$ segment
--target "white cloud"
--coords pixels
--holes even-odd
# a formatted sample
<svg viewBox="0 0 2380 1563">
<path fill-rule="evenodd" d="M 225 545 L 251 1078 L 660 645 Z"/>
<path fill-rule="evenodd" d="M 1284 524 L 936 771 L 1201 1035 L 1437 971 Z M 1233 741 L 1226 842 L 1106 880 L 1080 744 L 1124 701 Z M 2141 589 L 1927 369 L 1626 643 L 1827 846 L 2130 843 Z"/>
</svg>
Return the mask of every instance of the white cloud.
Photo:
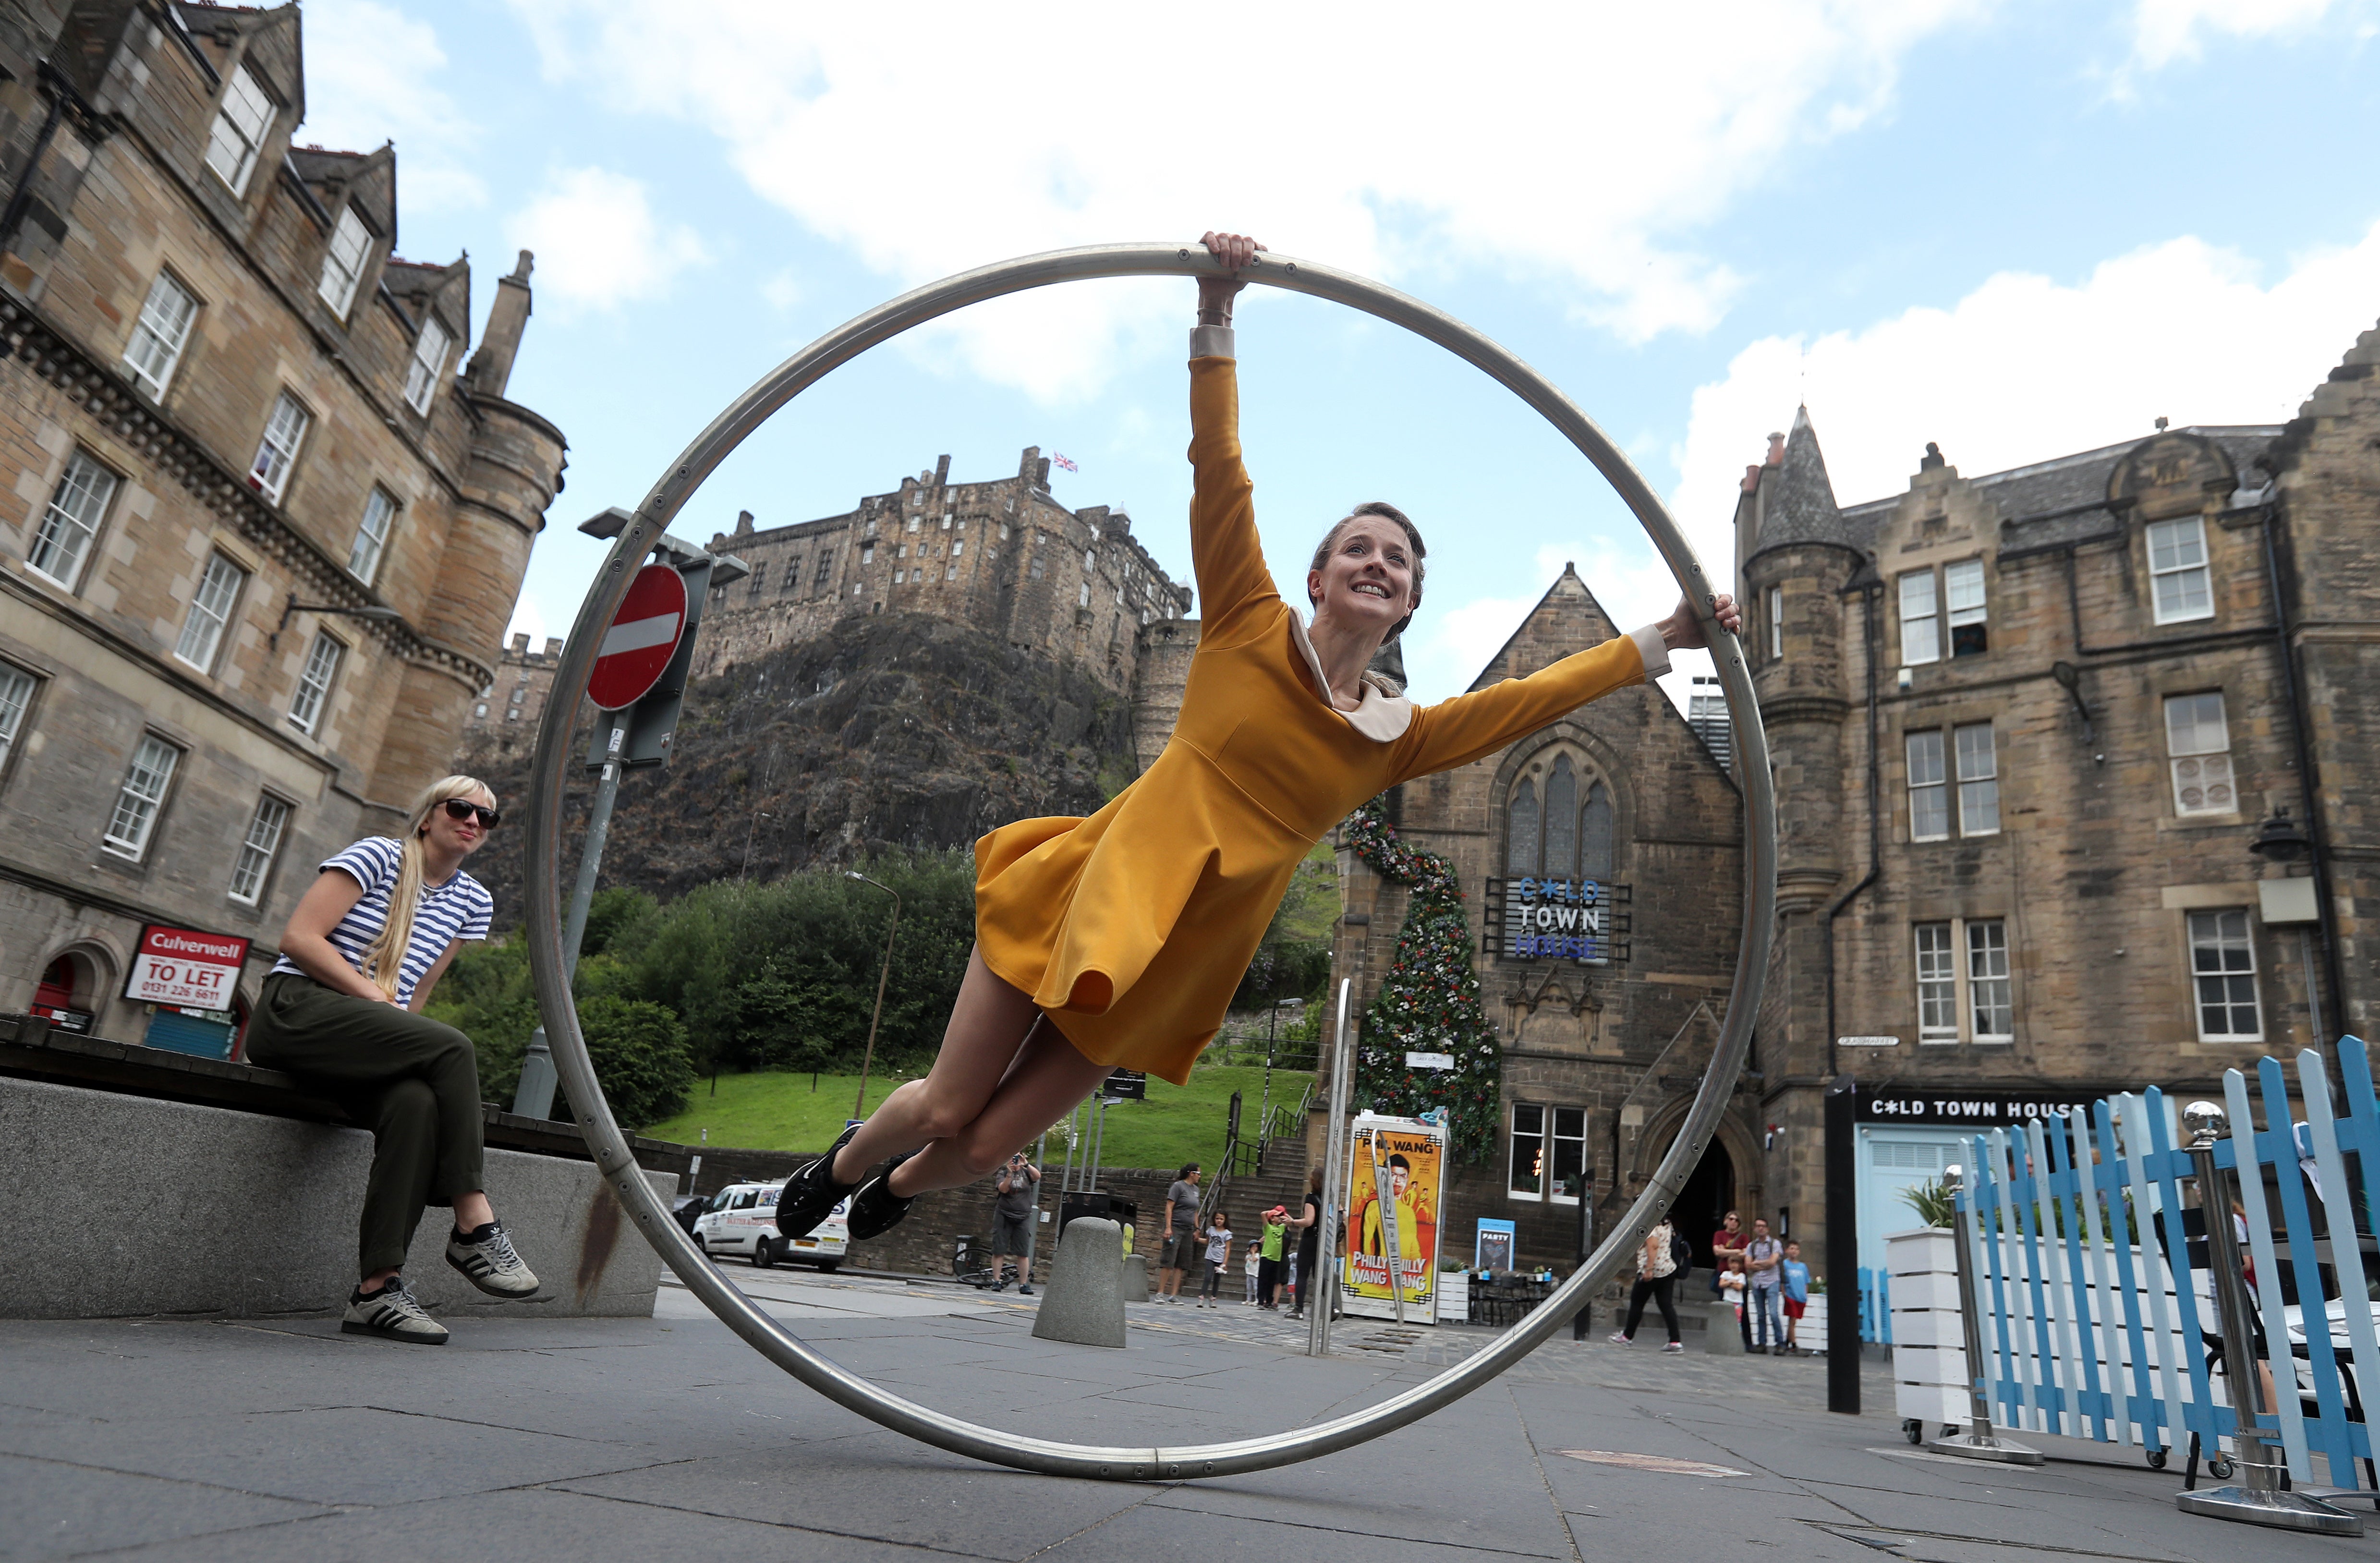
<svg viewBox="0 0 2380 1563">
<path fill-rule="evenodd" d="M 692 228 L 664 223 L 654 215 L 645 184 L 632 177 L 597 167 L 564 170 L 506 225 L 507 244 L 535 251 L 540 301 L 600 311 L 662 295 L 678 273 L 709 258 Z"/>
<path fill-rule="evenodd" d="M 1888 109 L 1899 60 L 1926 36 L 1984 8 L 1987 0 L 1731 0 L 1702 6 L 1554 4 L 1491 8 L 1457 20 L 1441 6 L 1288 8 L 1203 28 L 1160 10 L 1075 3 L 1018 13 L 977 6 L 929 6 L 905 13 L 907 45 L 888 46 L 880 11 L 745 1 L 712 6 L 696 28 L 667 8 L 625 0 L 515 0 L 552 78 L 579 81 L 608 104 L 674 115 L 714 131 L 752 188 L 885 275 L 908 285 L 1006 255 L 1119 238 L 1184 236 L 1212 220 L 1257 233 L 1281 249 L 1384 275 L 1479 267 L 1566 301 L 1573 315 L 1633 341 L 1716 323 L 1739 279 L 1696 248 L 1696 235 L 1796 148 L 1856 128 Z M 1046 396 L 1090 389 L 1175 290 L 1122 285 L 968 311 L 951 325 L 968 368 Z"/>
<path fill-rule="evenodd" d="M 1913 309 L 1861 332 L 1755 341 L 1730 362 L 1726 379 L 1696 390 L 1673 505 L 1700 555 L 1717 570 L 1732 561 L 1731 515 L 1745 465 L 1763 457 L 1767 431 L 1786 428 L 1805 394 L 1840 503 L 1852 503 L 1903 492 L 1929 439 L 1965 474 L 1975 476 L 2150 434 L 2160 415 L 2178 425 L 2285 422 L 2380 313 L 2380 224 L 2356 244 L 2307 255 L 2267 288 L 2240 255 L 2185 236 L 2104 262 L 2077 286 L 2023 273 L 1997 274 L 1949 309 Z"/>
<path fill-rule="evenodd" d="M 1418 698 L 1441 698 L 1468 687 L 1558 579 L 1566 563 L 1575 565 L 1581 578 L 1621 634 L 1667 615 L 1678 601 L 1679 587 L 1648 542 L 1581 538 L 1540 544 L 1528 572 L 1521 578 L 1536 588 L 1526 596 L 1475 598 L 1442 609 L 1427 596 L 1406 649 L 1407 672 Z"/>
<path fill-rule="evenodd" d="M 2177 62 L 2200 58 L 2208 34 L 2221 34 L 2235 38 L 2252 38 L 2307 30 L 2332 12 L 2365 8 L 2356 0 L 2137 0 L 2132 19 L 2134 62 L 2146 69 L 2159 69 Z"/>
<path fill-rule="evenodd" d="M 304 11 L 308 114 L 298 140 L 343 150 L 370 151 L 393 139 L 397 144 L 401 212 L 471 209 L 485 203 L 486 187 L 469 164 L 477 130 L 452 97 L 437 85 L 449 64 L 432 26 L 370 0 L 309 0 Z"/>
</svg>

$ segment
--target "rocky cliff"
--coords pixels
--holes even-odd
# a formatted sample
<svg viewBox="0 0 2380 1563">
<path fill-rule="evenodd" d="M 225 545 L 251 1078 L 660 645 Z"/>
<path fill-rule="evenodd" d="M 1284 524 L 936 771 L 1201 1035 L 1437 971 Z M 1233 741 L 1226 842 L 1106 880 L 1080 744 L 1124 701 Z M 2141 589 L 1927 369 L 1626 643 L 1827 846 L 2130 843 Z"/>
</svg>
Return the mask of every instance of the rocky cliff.
<svg viewBox="0 0 2380 1563">
<path fill-rule="evenodd" d="M 939 618 L 912 613 L 844 619 L 817 639 L 786 646 L 690 687 L 670 766 L 629 774 L 619 790 L 601 883 L 639 887 L 665 899 L 720 878 L 769 879 L 797 869 L 848 863 L 877 850 L 965 848 L 989 829 L 1014 818 L 1092 812 L 1135 776 L 1129 704 L 1076 667 Z M 495 894 L 499 927 L 520 920 L 521 832 L 504 830 L 470 866 Z M 525 818 L 528 759 L 488 747 L 459 756 L 458 766 L 489 781 L 516 818 Z M 572 780 L 565 860 L 574 866 L 592 790 L 591 773 Z M 573 752 L 587 752 L 586 721 Z"/>
</svg>

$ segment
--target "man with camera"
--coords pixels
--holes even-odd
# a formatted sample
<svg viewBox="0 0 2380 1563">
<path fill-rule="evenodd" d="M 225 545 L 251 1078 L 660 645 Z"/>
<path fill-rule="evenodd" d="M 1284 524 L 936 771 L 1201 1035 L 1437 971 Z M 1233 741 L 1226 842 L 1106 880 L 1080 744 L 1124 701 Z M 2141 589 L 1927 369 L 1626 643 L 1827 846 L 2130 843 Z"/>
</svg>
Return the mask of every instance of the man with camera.
<svg viewBox="0 0 2380 1563">
<path fill-rule="evenodd" d="M 1013 1255 L 1017 1269 L 1020 1295 L 1031 1295 L 1029 1263 L 1032 1226 L 1038 1215 L 1038 1186 L 1041 1174 L 1020 1149 L 1004 1164 L 997 1177 L 998 1194 L 991 1265 L 992 1290 L 1004 1290 L 1007 1284 L 1002 1272 L 1002 1259 Z"/>
</svg>

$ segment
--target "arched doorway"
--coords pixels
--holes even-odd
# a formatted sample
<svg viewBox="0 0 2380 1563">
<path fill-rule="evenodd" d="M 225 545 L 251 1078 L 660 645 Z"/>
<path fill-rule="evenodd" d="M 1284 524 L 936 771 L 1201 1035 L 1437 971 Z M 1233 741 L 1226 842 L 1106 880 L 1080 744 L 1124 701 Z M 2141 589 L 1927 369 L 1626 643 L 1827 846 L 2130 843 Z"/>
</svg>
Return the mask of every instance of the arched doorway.
<svg viewBox="0 0 2380 1563">
<path fill-rule="evenodd" d="M 77 946 L 55 955 L 41 971 L 30 1007 L 30 1012 L 48 1019 L 59 1030 L 88 1034 L 93 1031 L 98 1012 L 103 1007 L 110 977 L 93 951 Z"/>
<path fill-rule="evenodd" d="M 1737 1207 L 1735 1164 L 1719 1135 L 1714 1134 L 1672 1206 L 1672 1222 L 1694 1244 L 1695 1267 L 1707 1271 L 1715 1265 L 1709 1238 L 1720 1226 L 1727 1210 Z"/>
</svg>

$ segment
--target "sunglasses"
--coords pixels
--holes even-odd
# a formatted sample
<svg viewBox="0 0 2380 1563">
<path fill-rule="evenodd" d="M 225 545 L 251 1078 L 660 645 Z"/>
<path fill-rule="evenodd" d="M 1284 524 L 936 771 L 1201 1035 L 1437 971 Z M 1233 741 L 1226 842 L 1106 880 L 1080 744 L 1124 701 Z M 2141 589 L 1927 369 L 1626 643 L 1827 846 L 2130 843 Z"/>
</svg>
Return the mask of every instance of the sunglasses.
<svg viewBox="0 0 2380 1563">
<path fill-rule="evenodd" d="M 443 808 L 448 817 L 460 822 L 476 817 L 479 827 L 485 831 L 492 831 L 500 823 L 502 817 L 500 811 L 477 806 L 460 798 L 443 800 Z"/>
</svg>

